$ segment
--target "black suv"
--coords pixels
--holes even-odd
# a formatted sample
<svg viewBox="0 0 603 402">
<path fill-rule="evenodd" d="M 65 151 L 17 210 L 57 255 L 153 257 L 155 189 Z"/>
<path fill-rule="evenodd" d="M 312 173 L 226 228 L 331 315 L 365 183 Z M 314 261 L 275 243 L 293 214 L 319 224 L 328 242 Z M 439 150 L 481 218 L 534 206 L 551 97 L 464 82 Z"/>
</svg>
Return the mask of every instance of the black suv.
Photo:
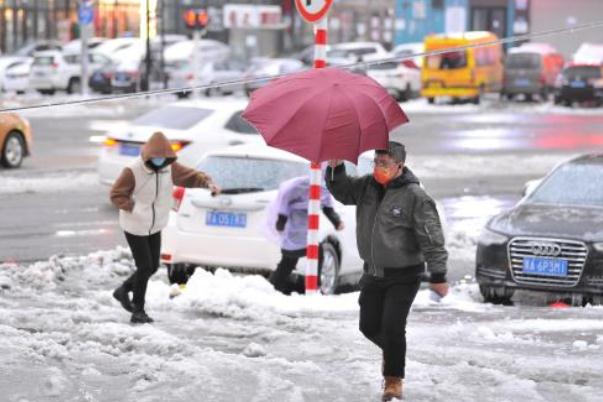
<svg viewBox="0 0 603 402">
<path fill-rule="evenodd" d="M 593 154 L 579 157 L 559 165 L 528 195 L 523 198 L 515 207 L 492 218 L 483 230 L 478 241 L 476 264 L 476 276 L 482 295 L 487 302 L 508 304 L 516 289 L 551 292 L 563 298 L 571 298 L 573 303 L 583 303 L 603 304 L 603 154 Z"/>
<path fill-rule="evenodd" d="M 557 81 L 555 91 L 555 104 L 564 104 L 569 106 L 576 102 L 594 102 L 600 106 L 603 102 L 603 66 L 599 65 L 571 65 L 563 70 Z"/>
</svg>

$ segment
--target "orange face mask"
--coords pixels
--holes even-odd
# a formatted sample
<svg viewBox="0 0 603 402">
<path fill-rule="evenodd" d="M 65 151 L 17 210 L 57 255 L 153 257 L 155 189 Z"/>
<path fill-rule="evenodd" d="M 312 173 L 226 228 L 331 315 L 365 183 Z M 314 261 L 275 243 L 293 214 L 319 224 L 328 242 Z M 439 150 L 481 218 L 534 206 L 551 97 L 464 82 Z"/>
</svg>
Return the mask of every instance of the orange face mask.
<svg viewBox="0 0 603 402">
<path fill-rule="evenodd" d="M 389 169 L 385 167 L 383 167 L 375 166 L 374 170 L 373 175 L 376 181 L 382 185 L 387 185 L 394 177 L 396 173 L 396 169 Z"/>
</svg>

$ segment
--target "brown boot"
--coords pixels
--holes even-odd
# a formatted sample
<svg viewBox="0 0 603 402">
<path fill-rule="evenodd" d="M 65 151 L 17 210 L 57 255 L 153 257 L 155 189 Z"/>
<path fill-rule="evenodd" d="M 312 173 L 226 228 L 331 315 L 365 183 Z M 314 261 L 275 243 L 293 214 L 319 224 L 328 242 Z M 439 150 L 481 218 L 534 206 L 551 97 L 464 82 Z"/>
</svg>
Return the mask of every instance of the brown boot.
<svg viewBox="0 0 603 402">
<path fill-rule="evenodd" d="M 398 399 L 402 399 L 402 379 L 399 377 L 391 377 L 387 376 L 383 378 L 385 382 L 383 395 L 382 397 L 382 401 L 390 401 L 395 398 Z"/>
</svg>

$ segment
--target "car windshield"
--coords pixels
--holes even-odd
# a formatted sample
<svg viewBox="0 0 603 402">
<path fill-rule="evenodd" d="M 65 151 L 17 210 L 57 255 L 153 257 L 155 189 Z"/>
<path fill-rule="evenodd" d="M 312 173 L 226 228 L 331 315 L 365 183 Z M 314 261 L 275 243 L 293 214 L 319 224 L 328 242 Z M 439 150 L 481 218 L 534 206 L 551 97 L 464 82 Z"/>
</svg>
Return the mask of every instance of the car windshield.
<svg viewBox="0 0 603 402">
<path fill-rule="evenodd" d="M 528 53 L 518 53 L 514 54 L 509 54 L 506 64 L 506 68 L 511 69 L 536 69 L 540 67 L 540 57 L 538 54 Z"/>
<path fill-rule="evenodd" d="M 208 117 L 213 113 L 214 110 L 192 107 L 167 106 L 149 112 L 134 120 L 132 124 L 143 126 L 149 126 L 160 127 L 170 129 L 175 129 L 184 130 L 189 129 L 196 125 Z"/>
<path fill-rule="evenodd" d="M 309 173 L 309 168 L 307 163 L 289 161 L 229 156 L 209 156 L 199 164 L 198 169 L 211 176 L 214 182 L 222 184 L 224 193 L 264 191 L 276 190 L 282 182 L 295 177 L 306 175 Z"/>
<path fill-rule="evenodd" d="M 596 79 L 601 78 L 601 68 L 594 66 L 579 66 L 577 67 L 571 67 L 565 70 L 564 75 L 566 78 L 571 80 L 576 79 Z"/>
<path fill-rule="evenodd" d="M 467 67 L 467 56 L 466 51 L 453 51 L 451 52 L 446 52 L 446 53 L 427 56 L 427 67 L 430 69 L 448 70 L 453 69 L 459 69 Z"/>
<path fill-rule="evenodd" d="M 603 164 L 586 161 L 566 164 L 558 169 L 547 178 L 530 196 L 527 201 L 531 203 L 565 205 L 596 206 L 603 207 Z"/>
</svg>

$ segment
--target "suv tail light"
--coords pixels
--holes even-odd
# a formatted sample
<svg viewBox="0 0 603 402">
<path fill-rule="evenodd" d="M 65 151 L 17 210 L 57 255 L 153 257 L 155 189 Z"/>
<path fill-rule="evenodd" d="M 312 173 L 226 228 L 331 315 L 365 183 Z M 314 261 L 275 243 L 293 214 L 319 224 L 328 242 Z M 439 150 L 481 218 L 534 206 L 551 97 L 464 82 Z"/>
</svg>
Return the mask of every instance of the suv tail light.
<svg viewBox="0 0 603 402">
<path fill-rule="evenodd" d="M 401 63 L 404 66 L 408 68 L 416 69 L 420 69 L 418 65 L 411 59 L 405 59 L 407 60 L 402 60 Z"/>
<path fill-rule="evenodd" d="M 118 142 L 116 139 L 109 137 L 108 137 L 103 141 L 103 145 L 106 147 L 110 148 L 116 146 Z"/>
<path fill-rule="evenodd" d="M 174 203 L 172 209 L 177 212 L 178 212 L 185 194 L 185 187 L 175 186 L 173 190 L 172 196 L 174 200 Z"/>
</svg>

